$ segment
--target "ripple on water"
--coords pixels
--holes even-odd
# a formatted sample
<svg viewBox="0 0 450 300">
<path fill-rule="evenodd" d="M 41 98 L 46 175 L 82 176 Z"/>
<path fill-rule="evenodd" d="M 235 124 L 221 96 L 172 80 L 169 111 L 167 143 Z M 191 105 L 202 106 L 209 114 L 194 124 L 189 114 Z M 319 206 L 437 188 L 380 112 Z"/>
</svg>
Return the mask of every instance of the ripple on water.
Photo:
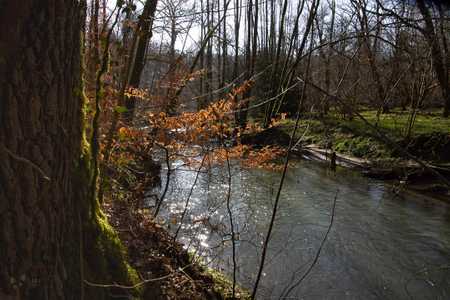
<svg viewBox="0 0 450 300">
<path fill-rule="evenodd" d="M 336 207 L 335 222 L 317 263 L 308 278 L 290 295 L 312 299 L 410 299 L 450 299 L 450 209 L 446 207 L 427 207 L 420 204 L 421 195 L 407 194 L 402 199 L 392 194 L 389 184 L 364 178 L 350 171 L 339 171 L 334 175 L 315 163 L 302 161 L 289 171 L 281 195 L 279 211 L 270 243 L 260 297 L 279 296 L 282 291 L 296 282 L 310 264 L 329 225 L 331 206 L 337 190 L 339 190 Z M 271 214 L 280 174 L 262 170 L 242 170 L 234 165 L 233 170 L 231 203 L 236 234 L 240 237 L 237 245 L 238 275 L 239 283 L 251 288 L 260 257 L 263 240 Z M 209 172 L 201 173 L 190 200 L 188 217 L 181 233 L 180 240 L 189 248 L 203 254 L 211 265 L 231 272 L 230 258 L 231 254 L 230 231 L 225 199 L 228 190 L 226 168 L 217 167 Z M 181 214 L 195 178 L 195 172 L 177 171 L 172 176 L 170 193 L 164 205 L 169 214 Z"/>
</svg>

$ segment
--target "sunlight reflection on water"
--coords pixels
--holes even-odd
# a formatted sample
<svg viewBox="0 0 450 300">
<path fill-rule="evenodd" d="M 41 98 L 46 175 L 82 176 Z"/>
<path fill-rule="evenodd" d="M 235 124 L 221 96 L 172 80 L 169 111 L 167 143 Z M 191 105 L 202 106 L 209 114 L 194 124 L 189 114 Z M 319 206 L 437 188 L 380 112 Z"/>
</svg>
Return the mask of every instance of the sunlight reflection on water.
<svg viewBox="0 0 450 300">
<path fill-rule="evenodd" d="M 424 205 L 420 195 L 409 194 L 403 199 L 392 194 L 388 183 L 368 179 L 348 170 L 340 170 L 334 175 L 319 165 L 311 162 L 300 161 L 288 172 L 283 189 L 273 234 L 259 294 L 260 299 L 279 296 L 283 290 L 301 276 L 315 254 L 318 246 L 329 224 L 332 200 L 339 189 L 334 225 L 317 264 L 307 279 L 290 295 L 311 299 L 450 299 L 450 207 L 439 204 Z M 261 247 L 270 217 L 274 198 L 279 182 L 280 173 L 261 170 L 243 170 L 234 164 L 232 171 L 232 185 L 231 202 L 237 242 L 238 280 L 241 285 L 251 288 L 254 278 L 261 253 Z M 230 272 L 232 267 L 229 220 L 226 208 L 227 173 L 224 167 L 215 167 L 199 174 L 180 233 L 179 241 L 191 250 L 201 254 L 212 267 Z M 178 223 L 196 175 L 196 171 L 186 169 L 175 171 L 171 179 L 169 193 L 163 207 L 162 216 L 168 220 L 174 217 Z M 169 228 L 173 233 L 178 225 L 170 224 Z M 425 269 L 430 271 L 420 273 Z"/>
</svg>

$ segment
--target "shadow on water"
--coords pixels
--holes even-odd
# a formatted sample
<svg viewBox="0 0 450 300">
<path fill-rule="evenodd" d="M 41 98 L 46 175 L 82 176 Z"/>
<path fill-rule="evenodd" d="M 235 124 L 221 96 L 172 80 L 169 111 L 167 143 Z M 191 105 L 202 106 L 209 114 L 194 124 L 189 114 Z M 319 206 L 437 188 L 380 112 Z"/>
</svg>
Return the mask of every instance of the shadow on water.
<svg viewBox="0 0 450 300">
<path fill-rule="evenodd" d="M 398 197 L 392 193 L 390 184 L 365 178 L 354 172 L 342 169 L 333 174 L 314 162 L 298 161 L 288 172 L 281 196 L 280 206 L 258 295 L 259 299 L 278 299 L 282 292 L 300 278 L 310 264 L 329 225 L 331 208 L 335 194 L 339 189 L 334 223 L 318 262 L 310 274 L 289 296 L 295 299 L 450 299 L 450 232 L 449 207 L 436 201 L 423 201 L 423 196 L 411 193 Z M 249 289 L 253 284 L 261 253 L 261 246 L 269 221 L 274 198 L 279 183 L 280 173 L 262 170 L 244 170 L 235 165 L 232 170 L 232 210 L 238 239 L 237 246 L 238 282 Z M 201 173 L 193 193 L 179 240 L 192 250 L 201 255 L 210 266 L 229 272 L 232 270 L 230 232 L 226 208 L 227 176 L 226 168 L 218 166 Z M 162 214 L 168 221 L 169 229 L 174 231 L 175 221 L 179 219 L 196 174 L 195 170 L 180 167 L 174 172 Z"/>
</svg>

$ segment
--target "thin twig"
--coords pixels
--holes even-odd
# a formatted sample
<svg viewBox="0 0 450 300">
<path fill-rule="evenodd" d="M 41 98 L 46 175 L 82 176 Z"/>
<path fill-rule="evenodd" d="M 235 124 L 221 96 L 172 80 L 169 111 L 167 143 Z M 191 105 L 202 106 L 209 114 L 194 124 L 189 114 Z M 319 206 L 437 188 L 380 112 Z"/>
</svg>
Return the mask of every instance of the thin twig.
<svg viewBox="0 0 450 300">
<path fill-rule="evenodd" d="M 185 204 L 185 206 L 181 217 L 180 224 L 177 229 L 174 236 L 173 240 L 176 241 L 178 234 L 183 224 L 184 219 L 187 211 L 190 200 L 191 197 L 195 186 L 198 180 L 200 172 L 203 166 L 207 154 L 205 154 L 202 159 L 200 166 L 197 171 L 195 179 L 193 184 L 192 185 L 186 201 Z"/>
<path fill-rule="evenodd" d="M 165 151 L 165 160 L 167 168 L 166 181 L 165 187 L 163 193 L 161 197 L 157 202 L 157 207 L 156 205 L 155 211 L 153 217 L 156 218 L 158 214 L 163 201 L 164 200 L 168 190 L 168 188 L 170 181 L 171 172 L 170 163 L 169 152 L 167 148 L 162 145 L 156 143 L 154 144 L 158 146 L 161 148 Z"/>
<path fill-rule="evenodd" d="M 46 181 L 51 181 L 50 176 L 49 178 L 41 168 L 31 161 L 23 157 L 19 156 L 15 154 L 6 147 L 7 146 L 2 145 L 5 152 L 11 156 L 14 159 L 23 163 L 27 164 L 37 171 L 42 175 L 43 179 L 48 180 Z"/>
<path fill-rule="evenodd" d="M 338 190 L 335 195 L 332 208 L 331 215 L 330 223 L 326 232 L 319 247 L 313 260 L 310 266 L 309 267 L 299 280 L 289 288 L 286 292 L 282 293 L 282 294 L 279 299 L 285 299 L 292 292 L 294 288 L 298 287 L 303 281 L 311 272 L 314 267 L 317 263 L 324 245 L 331 230 L 334 222 L 336 204 L 339 191 L 340 190 Z"/>
<path fill-rule="evenodd" d="M 292 148 L 293 149 L 294 149 L 303 141 L 305 137 L 308 132 L 310 124 L 308 123 L 306 128 L 302 135 L 294 145 Z"/>
<path fill-rule="evenodd" d="M 148 279 L 142 281 L 133 285 L 129 286 L 117 284 L 105 284 L 93 283 L 86 280 L 84 280 L 84 283 L 88 285 L 93 287 L 106 288 L 110 288 L 131 289 L 135 289 L 139 287 L 148 283 L 149 283 L 166 279 L 171 277 L 178 273 L 184 273 L 184 270 L 192 265 L 192 263 L 183 267 L 176 271 L 160 277 Z"/>
<path fill-rule="evenodd" d="M 283 171 L 273 207 L 272 214 L 267 233 L 264 241 L 259 268 L 256 279 L 251 296 L 251 300 L 255 300 L 256 294 L 263 270 L 267 252 L 268 246 L 270 239 L 276 216 L 280 197 L 282 189 L 286 175 L 292 148 L 301 117 L 300 110 L 300 104 L 303 100 L 305 96 L 306 84 L 304 81 L 299 104 L 297 108 L 297 116 L 295 125 L 293 130 L 291 134 L 287 153 L 286 153 Z M 306 77 L 308 77 L 311 59 L 311 51 L 308 57 L 306 72 Z"/>
<path fill-rule="evenodd" d="M 231 189 L 231 185 L 232 181 L 230 163 L 229 159 L 228 150 L 229 149 L 225 148 L 226 152 L 227 169 L 228 173 L 228 188 L 226 200 L 227 209 L 229 217 L 231 234 L 232 248 L 233 271 L 232 293 L 232 299 L 235 299 L 236 279 L 236 265 L 237 267 L 236 258 L 236 252 L 235 235 L 232 212 L 230 207 Z"/>
</svg>

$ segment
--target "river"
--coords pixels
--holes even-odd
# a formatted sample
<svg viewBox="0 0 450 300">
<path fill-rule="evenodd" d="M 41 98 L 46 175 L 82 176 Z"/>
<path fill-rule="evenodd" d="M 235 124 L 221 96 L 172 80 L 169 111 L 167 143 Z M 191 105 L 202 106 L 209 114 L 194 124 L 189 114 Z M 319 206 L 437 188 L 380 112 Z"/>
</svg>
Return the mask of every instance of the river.
<svg viewBox="0 0 450 300">
<path fill-rule="evenodd" d="M 285 299 L 450 299 L 450 206 L 435 200 L 412 192 L 393 193 L 391 183 L 366 178 L 351 170 L 339 169 L 335 174 L 314 161 L 298 160 L 290 167 L 282 190 L 279 207 L 258 294 L 258 299 L 279 299 L 288 289 L 292 290 Z M 250 290 L 254 282 L 261 255 L 262 244 L 270 219 L 274 200 L 280 179 L 280 172 L 255 169 L 243 169 L 234 161 L 232 168 L 232 191 L 230 199 L 236 236 L 237 282 Z M 178 240 L 202 257 L 210 266 L 231 274 L 233 268 L 230 235 L 229 218 L 226 207 L 228 173 L 226 166 L 217 166 L 201 172 L 191 195 L 187 213 Z M 187 168 L 179 162 L 172 165 L 174 169 L 161 215 L 167 220 L 168 227 L 174 234 L 182 212 L 196 176 L 196 170 Z M 332 208 L 336 196 L 334 220 L 317 262 L 303 281 L 299 281 L 316 257 L 319 247 L 330 224 Z"/>
</svg>

